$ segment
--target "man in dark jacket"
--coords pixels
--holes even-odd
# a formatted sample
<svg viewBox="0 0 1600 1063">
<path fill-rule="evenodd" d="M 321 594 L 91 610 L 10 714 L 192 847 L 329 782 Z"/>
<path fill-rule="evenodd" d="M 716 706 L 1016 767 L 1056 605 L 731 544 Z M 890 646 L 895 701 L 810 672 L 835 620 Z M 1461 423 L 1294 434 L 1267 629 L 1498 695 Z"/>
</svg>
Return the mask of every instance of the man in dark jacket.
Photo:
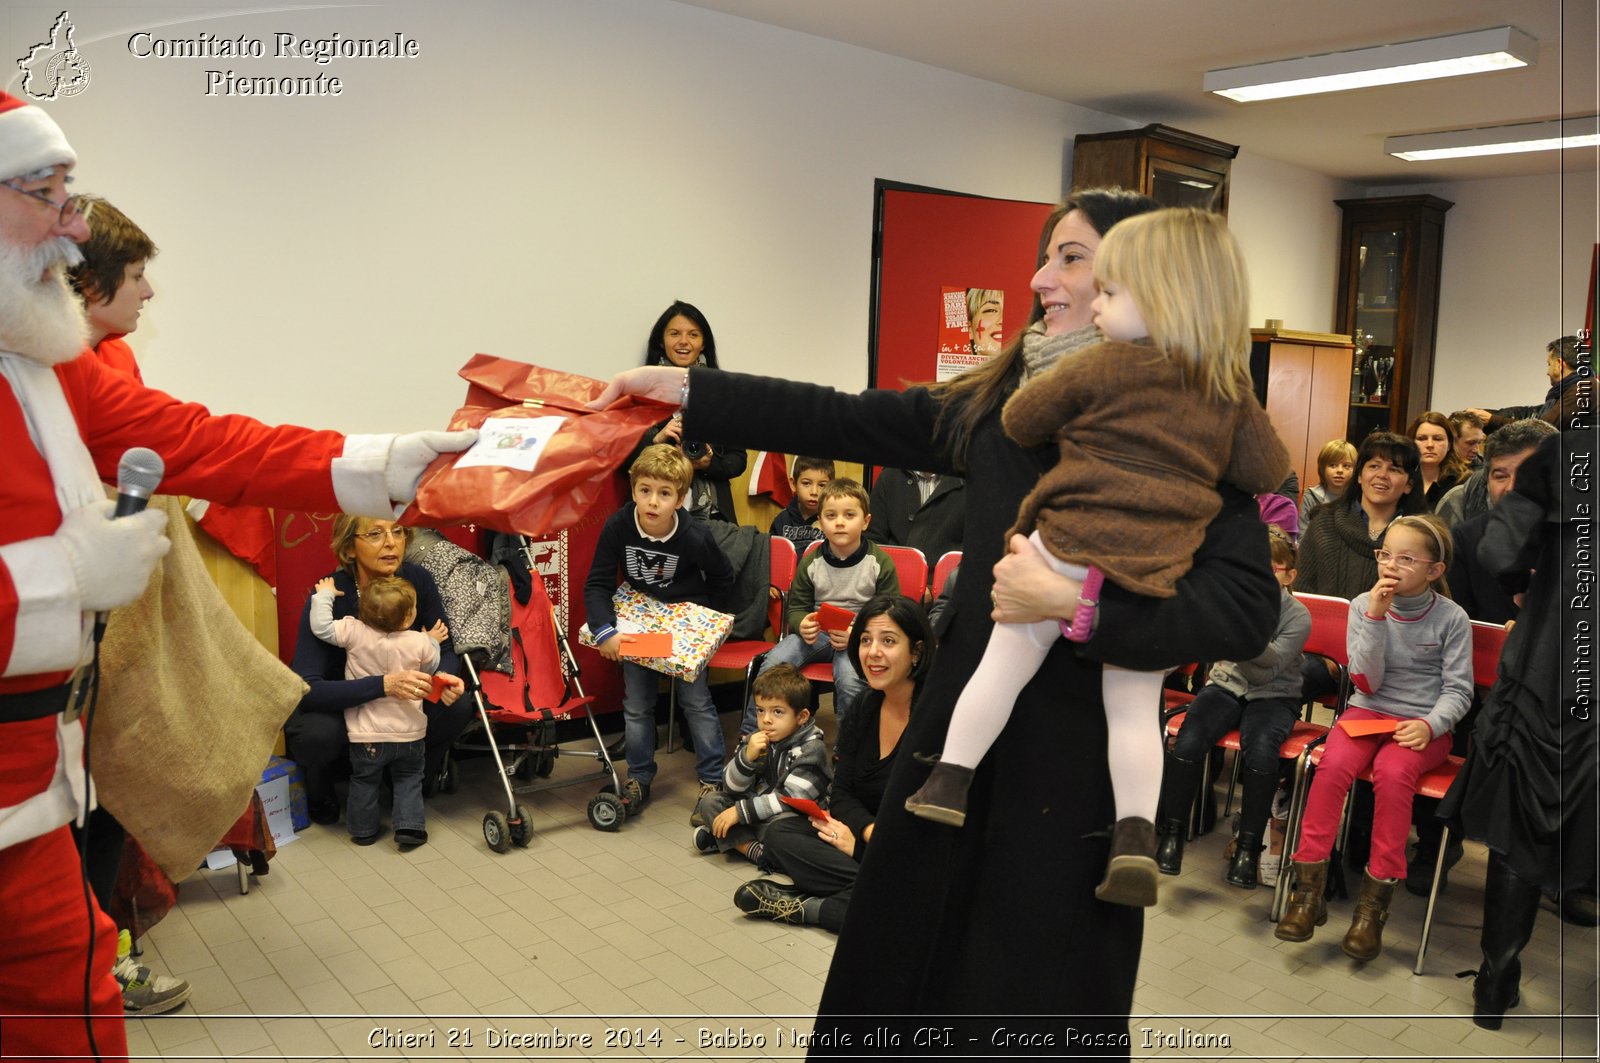
<svg viewBox="0 0 1600 1063">
<path fill-rule="evenodd" d="M 879 544 L 913 547 L 921 551 L 931 568 L 945 552 L 962 549 L 962 531 L 965 519 L 965 481 L 959 477 L 893 468 L 883 470 L 873 485 L 870 502 L 873 521 L 866 531 L 866 538 Z"/>
</svg>

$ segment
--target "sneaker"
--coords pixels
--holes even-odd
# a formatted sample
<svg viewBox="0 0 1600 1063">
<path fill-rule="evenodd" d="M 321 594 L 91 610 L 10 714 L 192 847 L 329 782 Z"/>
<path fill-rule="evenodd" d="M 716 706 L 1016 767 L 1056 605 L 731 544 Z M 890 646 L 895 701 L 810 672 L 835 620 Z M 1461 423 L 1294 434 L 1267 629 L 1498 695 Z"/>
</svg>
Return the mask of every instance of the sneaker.
<svg viewBox="0 0 1600 1063">
<path fill-rule="evenodd" d="M 704 826 L 704 820 L 698 809 L 700 799 L 708 794 L 717 792 L 721 787 L 718 783 L 700 781 L 694 797 L 694 810 L 691 814 L 690 821 L 691 826 L 696 828 Z"/>
<path fill-rule="evenodd" d="M 746 882 L 736 889 L 733 902 L 743 912 L 775 921 L 798 925 L 802 923 L 804 895 L 794 886 L 763 878 Z"/>
<path fill-rule="evenodd" d="M 699 825 L 692 828 L 692 843 L 696 851 L 703 854 L 707 854 L 717 851 L 716 841 L 710 829 L 703 825 Z"/>
<path fill-rule="evenodd" d="M 163 975 L 156 975 L 148 968 L 137 963 L 131 955 L 131 936 L 128 930 L 121 930 L 118 937 L 118 956 L 113 972 L 121 988 L 126 1015 L 154 1015 L 175 1009 L 185 1003 L 191 992 L 190 984 L 185 980 Z"/>
</svg>

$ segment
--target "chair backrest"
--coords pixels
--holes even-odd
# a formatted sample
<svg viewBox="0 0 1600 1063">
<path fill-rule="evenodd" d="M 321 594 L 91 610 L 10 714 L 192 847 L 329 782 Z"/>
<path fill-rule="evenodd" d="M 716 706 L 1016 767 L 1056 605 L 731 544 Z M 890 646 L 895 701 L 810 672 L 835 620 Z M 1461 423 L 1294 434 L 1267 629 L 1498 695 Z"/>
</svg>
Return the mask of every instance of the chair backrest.
<svg viewBox="0 0 1600 1063">
<path fill-rule="evenodd" d="M 1309 611 L 1311 618 L 1311 631 L 1305 647 L 1305 652 L 1328 657 L 1344 667 L 1348 664 L 1347 633 L 1350 602 L 1344 598 L 1296 592 L 1295 596 Z"/>
<path fill-rule="evenodd" d="M 944 586 L 950 574 L 961 563 L 962 551 L 958 550 L 948 551 L 939 558 L 934 566 L 930 594 L 931 598 L 938 598 L 943 592 Z"/>
<path fill-rule="evenodd" d="M 883 545 L 882 549 L 894 560 L 901 593 L 919 603 L 924 602 L 928 584 L 929 569 L 926 558 L 918 548 L 901 546 Z M 804 553 L 808 555 L 822 546 L 823 540 L 817 540 L 808 545 Z"/>
<path fill-rule="evenodd" d="M 1471 624 L 1472 646 L 1472 666 L 1475 685 L 1484 688 L 1492 687 L 1497 679 L 1499 663 L 1508 632 L 1504 626 L 1473 620 Z"/>
<path fill-rule="evenodd" d="M 929 570 L 927 560 L 920 550 L 913 547 L 884 545 L 883 549 L 894 561 L 902 595 L 919 603 L 923 602 L 927 591 Z"/>
<path fill-rule="evenodd" d="M 776 638 L 781 638 L 787 633 L 786 628 L 787 617 L 786 602 L 796 574 L 798 559 L 793 541 L 781 536 L 772 536 L 770 548 L 770 587 L 777 593 L 770 596 L 768 610 L 768 622 Z"/>
</svg>

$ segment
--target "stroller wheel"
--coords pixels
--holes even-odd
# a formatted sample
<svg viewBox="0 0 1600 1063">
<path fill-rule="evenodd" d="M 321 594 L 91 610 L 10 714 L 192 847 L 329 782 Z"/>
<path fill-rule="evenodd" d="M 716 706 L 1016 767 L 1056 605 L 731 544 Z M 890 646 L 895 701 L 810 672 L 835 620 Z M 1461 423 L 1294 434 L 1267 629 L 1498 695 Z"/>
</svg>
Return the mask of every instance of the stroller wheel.
<svg viewBox="0 0 1600 1063">
<path fill-rule="evenodd" d="M 526 808 L 520 804 L 515 806 L 514 817 L 508 824 L 511 841 L 517 848 L 524 848 L 530 843 L 532 836 L 532 830 L 531 819 Z"/>
<path fill-rule="evenodd" d="M 556 756 L 554 751 L 548 750 L 538 754 L 533 773 L 540 778 L 547 778 L 552 774 Z"/>
<path fill-rule="evenodd" d="M 453 794 L 457 792 L 459 787 L 459 770 L 455 758 L 447 753 L 439 784 L 439 790 L 446 794 Z"/>
<path fill-rule="evenodd" d="M 613 832 L 619 829 L 626 817 L 626 811 L 623 802 L 612 793 L 599 793 L 594 796 L 588 804 L 587 813 L 592 826 L 597 830 Z"/>
<path fill-rule="evenodd" d="M 483 821 L 483 832 L 486 842 L 492 850 L 498 853 L 508 852 L 512 846 L 509 823 L 504 813 L 497 811 L 493 811 L 486 814 Z"/>
</svg>

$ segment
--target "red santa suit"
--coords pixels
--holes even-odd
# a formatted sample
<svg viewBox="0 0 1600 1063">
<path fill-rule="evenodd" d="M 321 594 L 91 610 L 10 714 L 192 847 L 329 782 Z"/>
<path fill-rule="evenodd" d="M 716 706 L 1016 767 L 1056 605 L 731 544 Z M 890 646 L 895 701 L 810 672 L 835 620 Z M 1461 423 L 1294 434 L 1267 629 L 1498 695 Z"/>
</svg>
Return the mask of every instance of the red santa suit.
<svg viewBox="0 0 1600 1063">
<path fill-rule="evenodd" d="M 114 481 L 120 456 L 129 446 L 149 446 L 165 459 L 162 491 L 240 503 L 385 515 L 392 513 L 384 472 L 392 436 L 345 436 L 289 426 L 271 428 L 243 416 L 217 416 L 143 385 L 89 355 L 48 369 L 20 356 L 0 353 L 0 449 L 7 471 L 0 479 L 0 557 L 0 713 L 31 702 L 22 695 L 59 691 L 88 657 L 93 616 L 82 611 L 77 579 L 53 538 L 73 500 L 51 469 L 61 469 L 63 438 L 102 480 Z M 120 988 L 111 976 L 116 936 L 110 920 L 88 904 L 67 824 L 88 807 L 80 724 L 55 713 L 0 724 L 0 907 L 8 926 L 0 938 L 0 1014 L 81 1014 L 90 919 L 95 927 L 92 1005 L 98 1049 L 109 1057 L 125 1053 Z M 0 1045 L 9 1054 L 87 1051 L 84 1019 L 0 1019 Z"/>
</svg>

